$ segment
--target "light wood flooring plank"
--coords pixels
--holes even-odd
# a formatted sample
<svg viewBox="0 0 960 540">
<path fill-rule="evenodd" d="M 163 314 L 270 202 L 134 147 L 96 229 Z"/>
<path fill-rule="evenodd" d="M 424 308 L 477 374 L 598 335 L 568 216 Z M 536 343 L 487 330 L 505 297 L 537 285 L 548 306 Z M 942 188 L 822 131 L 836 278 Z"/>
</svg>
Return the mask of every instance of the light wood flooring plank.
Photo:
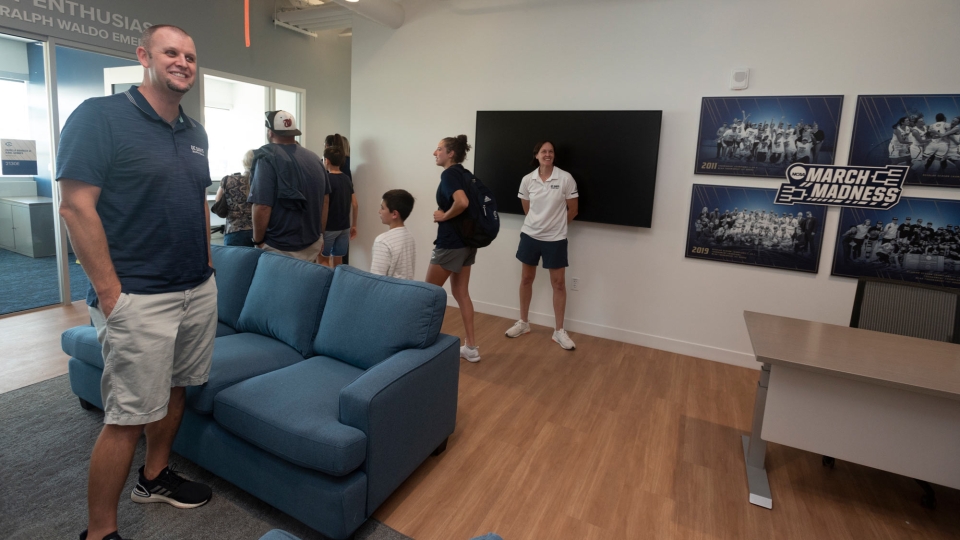
<svg viewBox="0 0 960 540">
<path fill-rule="evenodd" d="M 537 539 L 709 539 L 960 538 L 960 492 L 937 486 L 940 510 L 928 511 L 919 506 L 920 491 L 910 479 L 843 462 L 833 471 L 820 466 L 820 456 L 773 444 L 768 445 L 768 470 L 775 501 L 773 512 L 748 504 L 740 435 L 750 430 L 758 371 L 572 333 L 578 349 L 565 352 L 550 340 L 552 329 L 533 325 L 531 333 L 512 340 L 502 335 L 513 321 L 477 313 L 476 324 L 482 359 L 477 365 L 462 362 L 457 430 L 446 452 L 434 461 L 454 461 L 456 472 L 446 473 L 438 467 L 423 467 L 374 515 L 394 528 L 419 540 L 464 539 L 494 531 L 510 540 Z M 443 332 L 463 337 L 462 326 L 457 309 L 448 308 Z"/>
<path fill-rule="evenodd" d="M 89 314 L 86 304 L 76 303 L 69 306 L 59 306 L 18 315 L 14 314 L 0 318 L 0 393 L 30 385 L 66 373 L 68 357 L 63 353 L 60 344 L 60 334 L 68 328 L 89 323 Z"/>
</svg>

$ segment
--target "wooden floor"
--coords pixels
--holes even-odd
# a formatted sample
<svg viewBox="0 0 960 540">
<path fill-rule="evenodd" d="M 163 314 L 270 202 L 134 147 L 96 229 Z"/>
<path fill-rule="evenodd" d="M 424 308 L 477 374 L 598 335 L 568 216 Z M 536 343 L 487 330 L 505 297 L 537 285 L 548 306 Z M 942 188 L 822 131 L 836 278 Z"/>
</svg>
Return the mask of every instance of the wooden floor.
<svg viewBox="0 0 960 540">
<path fill-rule="evenodd" d="M 512 321 L 478 313 L 476 324 L 482 359 L 477 365 L 462 361 L 457 428 L 442 456 L 429 459 L 374 515 L 389 526 L 419 540 L 465 540 L 494 530 L 507 540 L 542 539 L 960 539 L 960 491 L 937 487 L 939 509 L 932 511 L 919 506 L 920 490 L 910 479 L 841 461 L 833 471 L 820 466 L 820 456 L 774 444 L 768 445 L 767 465 L 775 509 L 770 511 L 748 504 L 740 435 L 749 431 L 757 371 L 571 333 L 578 350 L 565 352 L 550 340 L 551 329 L 535 326 L 532 333 L 513 340 L 502 335 Z M 59 332 L 87 321 L 86 307 L 79 305 L 0 319 L 0 393 L 66 372 L 66 358 L 59 349 Z M 443 332 L 463 336 L 458 310 L 449 307 Z"/>
<path fill-rule="evenodd" d="M 67 356 L 62 352 L 59 335 L 65 330 L 75 326 L 89 323 L 89 313 L 86 305 L 82 302 L 66 307 L 43 308 L 22 314 L 11 314 L 0 317 L 0 393 L 6 392 L 67 373 Z"/>
<path fill-rule="evenodd" d="M 767 467 L 775 505 L 772 511 L 749 505 L 740 435 L 749 432 L 758 371 L 572 333 L 578 349 L 565 352 L 550 340 L 552 329 L 533 325 L 533 332 L 512 340 L 502 335 L 513 321 L 478 313 L 476 323 L 482 359 L 477 365 L 461 361 L 458 423 L 445 453 L 429 460 L 374 515 L 394 529 L 420 540 L 468 539 L 494 530 L 507 540 L 548 539 L 960 539 L 960 491 L 937 487 L 939 509 L 930 512 L 919 505 L 920 489 L 911 479 L 839 461 L 834 470 L 821 467 L 821 456 L 774 444 L 768 445 Z M 448 307 L 443 332 L 463 336 L 458 310 Z"/>
</svg>

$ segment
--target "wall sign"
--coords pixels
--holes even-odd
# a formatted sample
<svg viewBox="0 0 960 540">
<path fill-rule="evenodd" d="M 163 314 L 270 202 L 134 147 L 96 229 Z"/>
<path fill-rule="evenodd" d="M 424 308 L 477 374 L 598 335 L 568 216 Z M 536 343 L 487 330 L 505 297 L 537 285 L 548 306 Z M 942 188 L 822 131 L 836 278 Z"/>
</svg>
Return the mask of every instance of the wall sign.
<svg viewBox="0 0 960 540">
<path fill-rule="evenodd" d="M 52 36 L 125 51 L 136 50 L 142 32 L 153 24 L 147 21 L 151 13 L 130 13 L 131 3 L 112 0 L 75 1 L 71 0 L 0 0 L 0 25 L 24 30 L 37 34 Z M 137 6 L 139 11 L 147 11 L 145 6 Z M 160 6 L 154 6 L 153 12 Z"/>
<path fill-rule="evenodd" d="M 902 194 L 902 187 L 909 171 L 908 166 L 892 165 L 884 167 L 854 167 L 798 164 L 790 165 L 785 174 L 789 182 L 780 186 L 776 199 L 777 204 L 789 205 L 800 203 L 860 208 L 890 209 L 898 203 Z"/>
<path fill-rule="evenodd" d="M 36 142 L 33 140 L 0 139 L 0 174 L 5 175 L 18 175 L 33 176 L 38 174 Z"/>
</svg>

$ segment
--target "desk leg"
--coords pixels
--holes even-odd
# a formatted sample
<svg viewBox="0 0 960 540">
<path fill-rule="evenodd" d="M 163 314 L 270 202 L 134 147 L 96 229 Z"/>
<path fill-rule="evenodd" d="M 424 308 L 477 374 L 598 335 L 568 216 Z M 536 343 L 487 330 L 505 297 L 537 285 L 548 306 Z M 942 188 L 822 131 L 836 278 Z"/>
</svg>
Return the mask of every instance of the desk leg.
<svg viewBox="0 0 960 540">
<path fill-rule="evenodd" d="M 760 437 L 764 414 L 767 390 L 770 374 L 770 363 L 763 363 L 757 388 L 752 425 L 752 431 L 750 436 L 742 436 L 749 494 L 749 502 L 765 508 L 772 509 L 772 499 L 767 474 L 764 467 L 766 444 Z"/>
</svg>

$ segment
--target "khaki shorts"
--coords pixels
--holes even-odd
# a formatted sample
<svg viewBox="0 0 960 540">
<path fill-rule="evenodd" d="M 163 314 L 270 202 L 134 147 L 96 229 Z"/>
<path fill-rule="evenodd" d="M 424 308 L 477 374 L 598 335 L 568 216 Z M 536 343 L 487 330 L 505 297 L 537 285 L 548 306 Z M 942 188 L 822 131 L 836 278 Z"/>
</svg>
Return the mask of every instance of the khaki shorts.
<svg viewBox="0 0 960 540">
<path fill-rule="evenodd" d="M 463 267 L 473 265 L 475 262 L 477 248 L 471 248 L 465 247 L 463 248 L 447 249 L 437 248 L 433 248 L 430 264 L 435 264 L 450 272 L 459 273 Z"/>
<path fill-rule="evenodd" d="M 143 425 L 166 417 L 171 388 L 201 385 L 208 380 L 217 325 L 217 287 L 212 275 L 206 282 L 190 290 L 157 294 L 121 294 L 108 319 L 98 307 L 90 307 L 90 314 L 103 350 L 104 370 L 101 381 L 101 393 L 105 411 L 104 424 Z"/>
<path fill-rule="evenodd" d="M 322 234 L 319 239 L 313 244 L 302 250 L 293 252 L 280 250 L 264 243 L 262 249 L 265 251 L 281 254 L 304 261 L 316 263 L 318 255 L 321 253 L 324 243 L 324 238 Z"/>
</svg>

